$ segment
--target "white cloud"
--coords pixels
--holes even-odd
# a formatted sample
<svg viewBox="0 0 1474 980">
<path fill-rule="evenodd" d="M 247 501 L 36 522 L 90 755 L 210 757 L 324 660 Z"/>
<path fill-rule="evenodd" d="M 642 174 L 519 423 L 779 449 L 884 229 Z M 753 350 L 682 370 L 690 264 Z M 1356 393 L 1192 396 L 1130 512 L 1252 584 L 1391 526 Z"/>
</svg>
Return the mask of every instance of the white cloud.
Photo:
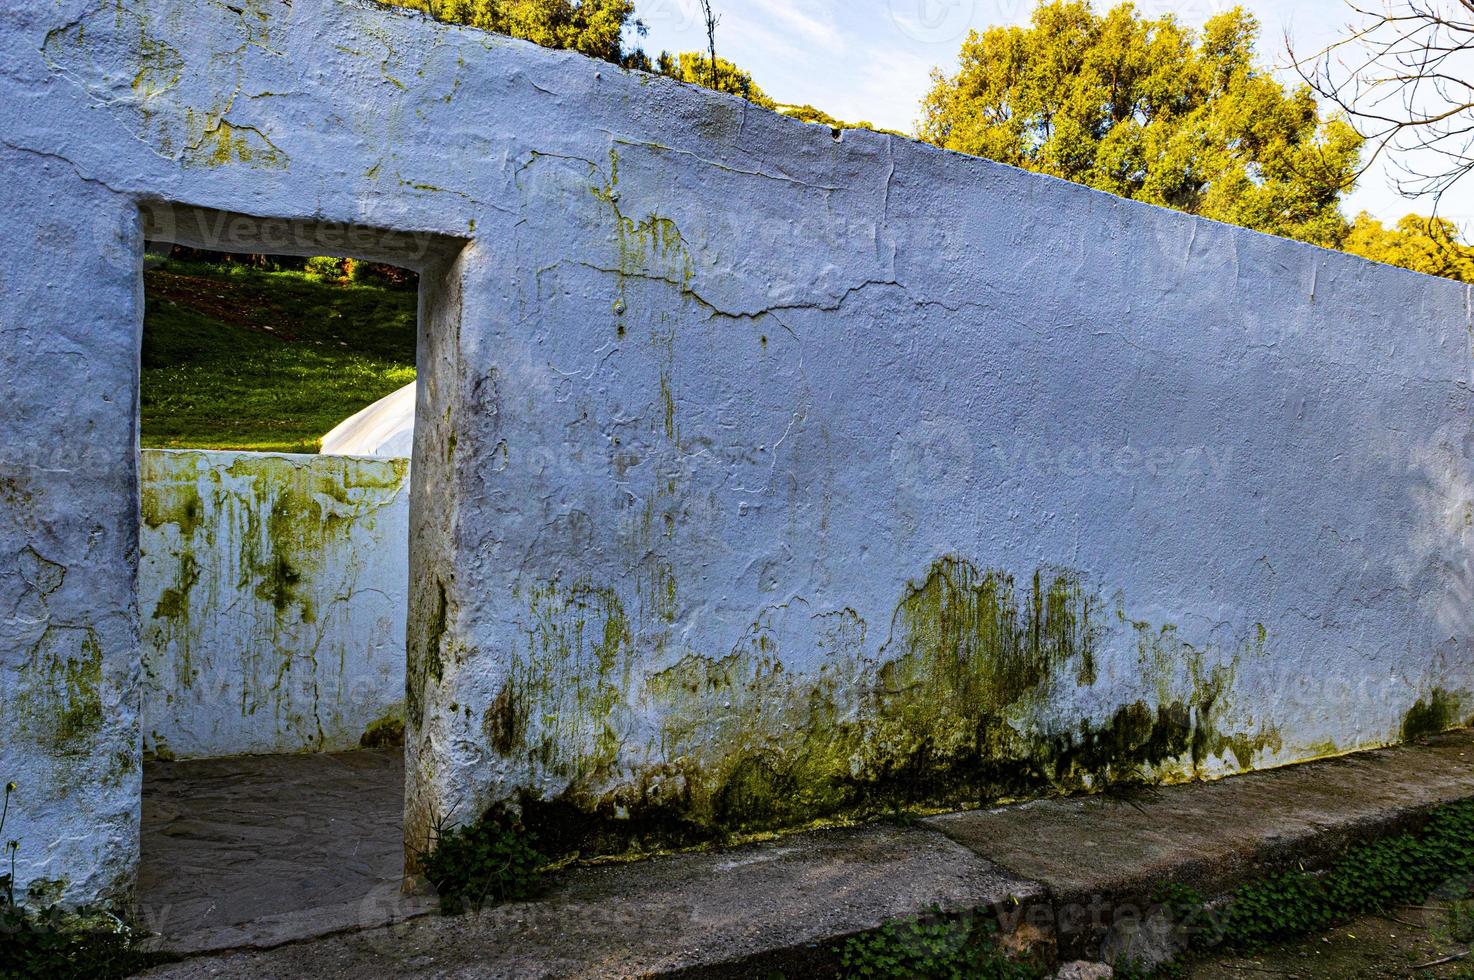
<svg viewBox="0 0 1474 980">
<path fill-rule="evenodd" d="M 803 40 L 809 44 L 834 52 L 840 52 L 844 46 L 843 39 L 829 16 L 820 19 L 800 9 L 796 0 L 748 0 L 751 9 L 744 11 L 743 20 L 768 18 L 780 32 Z"/>
</svg>

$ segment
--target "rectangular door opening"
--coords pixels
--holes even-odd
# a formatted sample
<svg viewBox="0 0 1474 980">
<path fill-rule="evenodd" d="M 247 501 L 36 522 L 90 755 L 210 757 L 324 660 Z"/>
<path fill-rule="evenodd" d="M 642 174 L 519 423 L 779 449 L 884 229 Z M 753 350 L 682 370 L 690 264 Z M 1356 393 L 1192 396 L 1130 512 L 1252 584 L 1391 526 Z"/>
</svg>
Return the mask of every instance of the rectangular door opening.
<svg viewBox="0 0 1474 980">
<path fill-rule="evenodd" d="M 162 205 L 145 213 L 144 308 L 140 390 L 140 605 L 145 769 L 139 905 L 147 926 L 176 944 L 198 947 L 305 911 L 338 908 L 356 925 L 367 898 L 400 894 L 403 868 L 405 650 L 409 586 L 410 506 L 417 353 L 425 313 L 449 292 L 438 285 L 463 242 L 370 229 L 281 221 Z"/>
</svg>

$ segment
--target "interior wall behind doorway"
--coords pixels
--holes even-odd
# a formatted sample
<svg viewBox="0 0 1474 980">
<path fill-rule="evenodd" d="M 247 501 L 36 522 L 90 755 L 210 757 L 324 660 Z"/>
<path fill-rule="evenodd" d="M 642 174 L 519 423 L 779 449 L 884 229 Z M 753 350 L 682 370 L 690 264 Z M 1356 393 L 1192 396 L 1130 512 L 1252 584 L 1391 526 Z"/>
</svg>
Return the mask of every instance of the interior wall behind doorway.
<svg viewBox="0 0 1474 980">
<path fill-rule="evenodd" d="M 408 569 L 409 460 L 231 452 L 143 450 L 140 462 L 141 508 L 139 599 L 144 676 L 142 722 L 145 752 L 162 759 L 340 750 L 392 740 L 402 730 Z"/>
</svg>

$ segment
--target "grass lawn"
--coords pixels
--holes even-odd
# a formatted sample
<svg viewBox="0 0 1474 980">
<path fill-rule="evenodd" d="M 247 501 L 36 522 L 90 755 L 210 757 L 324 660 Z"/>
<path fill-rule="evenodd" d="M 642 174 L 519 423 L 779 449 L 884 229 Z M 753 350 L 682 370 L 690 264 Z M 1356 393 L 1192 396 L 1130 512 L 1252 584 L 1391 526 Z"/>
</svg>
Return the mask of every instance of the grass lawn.
<svg viewBox="0 0 1474 980">
<path fill-rule="evenodd" d="M 141 388 L 142 446 L 152 448 L 207 448 L 316 453 L 320 438 L 344 418 L 415 379 L 416 289 L 369 283 L 339 283 L 299 271 L 260 271 L 245 266 L 164 260 L 145 270 L 146 305 Z"/>
</svg>

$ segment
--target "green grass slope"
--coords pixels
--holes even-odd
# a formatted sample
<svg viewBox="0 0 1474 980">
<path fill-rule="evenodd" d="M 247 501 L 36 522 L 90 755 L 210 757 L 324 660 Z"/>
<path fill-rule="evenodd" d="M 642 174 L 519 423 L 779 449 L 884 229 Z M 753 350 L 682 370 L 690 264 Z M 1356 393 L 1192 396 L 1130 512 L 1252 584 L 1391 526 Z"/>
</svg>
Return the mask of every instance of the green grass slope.
<svg viewBox="0 0 1474 980">
<path fill-rule="evenodd" d="M 144 270 L 146 297 L 141 390 L 142 446 L 152 448 L 205 448 L 316 453 L 320 438 L 339 421 L 415 379 L 416 290 L 371 282 L 340 282 L 301 271 L 262 271 L 240 265 L 187 262 L 170 259 Z"/>
</svg>

